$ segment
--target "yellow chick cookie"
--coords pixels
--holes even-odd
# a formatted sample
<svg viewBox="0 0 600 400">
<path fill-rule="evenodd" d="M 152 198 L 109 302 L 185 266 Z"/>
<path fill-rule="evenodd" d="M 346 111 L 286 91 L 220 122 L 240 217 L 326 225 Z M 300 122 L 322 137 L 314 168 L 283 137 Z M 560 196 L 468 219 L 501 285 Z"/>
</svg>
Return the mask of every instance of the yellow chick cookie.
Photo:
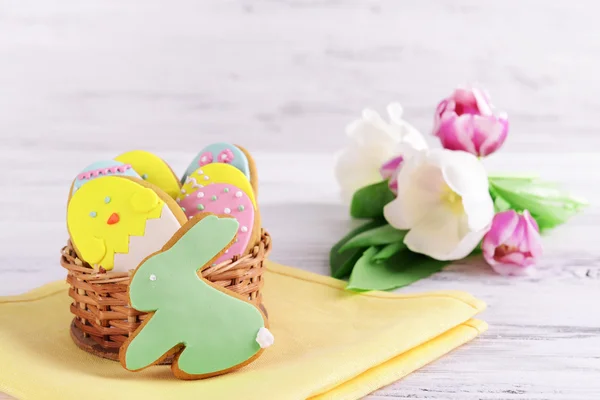
<svg viewBox="0 0 600 400">
<path fill-rule="evenodd" d="M 108 176 L 92 180 L 75 192 L 68 205 L 67 216 L 67 226 L 74 246 L 80 257 L 94 267 L 123 272 L 136 268 L 143 259 L 160 249 L 187 220 L 184 213 L 170 197 L 159 189 L 148 183 L 138 179 L 118 176 Z"/>
<path fill-rule="evenodd" d="M 256 202 L 254 192 L 250 182 L 243 172 L 231 165 L 222 163 L 215 163 L 205 165 L 201 167 L 187 177 L 185 182 L 177 199 L 177 203 L 189 196 L 194 196 L 199 189 L 205 186 L 216 183 L 223 183 L 230 184 L 238 188 L 246 194 L 250 199 L 254 208 L 256 209 Z M 202 192 L 198 192 L 200 195 Z"/>
<path fill-rule="evenodd" d="M 150 183 L 159 187 L 171 197 L 176 198 L 180 191 L 180 184 L 179 180 L 173 171 L 167 163 L 159 157 L 152 153 L 141 150 L 134 150 L 122 154 L 115 158 L 116 161 L 130 165 L 142 178 Z"/>
</svg>

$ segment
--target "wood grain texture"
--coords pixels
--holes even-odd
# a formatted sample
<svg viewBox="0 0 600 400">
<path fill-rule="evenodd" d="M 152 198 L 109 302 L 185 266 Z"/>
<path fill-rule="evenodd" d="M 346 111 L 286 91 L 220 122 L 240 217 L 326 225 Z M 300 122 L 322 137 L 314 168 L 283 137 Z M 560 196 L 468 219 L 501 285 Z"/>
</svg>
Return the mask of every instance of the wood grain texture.
<svg viewBox="0 0 600 400">
<path fill-rule="evenodd" d="M 502 152 L 485 161 L 491 171 L 539 171 L 544 178 L 556 180 L 592 201 L 587 212 L 544 238 L 545 256 L 535 277 L 508 279 L 496 276 L 478 259 L 456 264 L 399 292 L 455 289 L 468 291 L 490 304 L 483 317 L 490 325 L 489 331 L 477 340 L 398 382 L 373 394 L 370 399 L 600 399 L 600 250 L 598 240 L 600 185 L 600 118 L 600 81 L 594 78 L 600 69 L 600 26 L 596 21 L 600 5 L 595 1 L 422 1 L 418 2 L 338 0 L 225 1 L 161 0 L 0 0 L 0 208 L 5 210 L 0 217 L 0 295 L 17 294 L 65 276 L 56 259 L 65 238 L 65 202 L 71 179 L 86 164 L 136 147 L 160 153 L 180 174 L 203 144 L 222 139 L 242 144 L 255 154 L 260 176 L 260 203 L 265 226 L 275 239 L 272 260 L 327 275 L 327 250 L 352 224 L 339 200 L 332 172 L 332 152 L 343 145 L 343 128 L 367 105 L 381 110 L 389 100 L 404 103 L 406 118 L 424 133 L 431 131 L 434 104 L 460 82 L 479 82 L 490 91 L 497 105 L 507 110 L 511 119 L 511 134 Z"/>
</svg>

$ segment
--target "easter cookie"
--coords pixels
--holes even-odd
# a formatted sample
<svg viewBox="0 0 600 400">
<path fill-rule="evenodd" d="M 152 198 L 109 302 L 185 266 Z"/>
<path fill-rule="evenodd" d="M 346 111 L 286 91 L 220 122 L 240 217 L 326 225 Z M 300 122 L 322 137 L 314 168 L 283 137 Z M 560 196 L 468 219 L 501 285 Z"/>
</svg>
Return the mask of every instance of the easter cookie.
<svg viewBox="0 0 600 400">
<path fill-rule="evenodd" d="M 244 154 L 248 161 L 250 176 L 250 180 L 256 199 L 258 196 L 258 174 L 255 162 L 253 158 L 249 152 L 242 146 L 236 145 Z"/>
<path fill-rule="evenodd" d="M 90 165 L 78 174 L 71 187 L 70 196 L 86 183 L 96 178 L 106 176 L 115 176 L 119 175 L 140 178 L 136 170 L 129 164 L 114 160 L 105 160 L 96 162 Z"/>
<path fill-rule="evenodd" d="M 177 197 L 180 191 L 180 184 L 179 180 L 168 164 L 159 157 L 150 152 L 139 150 L 136 150 L 124 153 L 115 158 L 115 160 L 132 166 L 135 171 L 139 174 L 141 178 L 157 186 L 173 198 Z"/>
<path fill-rule="evenodd" d="M 182 199 L 179 204 L 185 212 L 189 219 L 199 213 L 206 212 L 217 214 L 229 215 L 238 221 L 239 227 L 235 243 L 218 258 L 214 263 L 218 264 L 233 257 L 242 255 L 247 251 L 253 248 L 260 238 L 260 220 L 258 210 L 255 211 L 252 202 L 247 194 L 233 185 L 225 183 L 214 183 L 199 189 L 190 195 Z"/>
<path fill-rule="evenodd" d="M 135 268 L 148 255 L 160 249 L 187 220 L 180 207 L 168 195 L 158 188 L 140 179 L 120 176 L 108 176 L 91 180 L 75 192 L 68 205 L 67 216 L 67 223 L 72 242 L 80 258 L 96 268 L 125 272 Z"/>
<path fill-rule="evenodd" d="M 234 242 L 239 225 L 235 219 L 210 215 L 202 215 L 182 227 L 162 249 L 146 258 L 134 272 L 129 289 L 129 300 L 132 308 L 150 314 L 121 347 L 119 353 L 122 366 L 131 371 L 142 370 L 173 355 L 172 371 L 178 379 L 199 379 L 219 375 L 241 367 L 251 362 L 259 356 L 264 348 L 273 344 L 273 338 L 264 315 L 257 307 L 241 296 L 208 281 L 198 275 L 197 271 L 217 258 Z"/>
<path fill-rule="evenodd" d="M 182 182 L 185 182 L 187 177 L 199 168 L 212 163 L 226 163 L 238 169 L 245 175 L 247 179 L 250 179 L 250 167 L 245 153 L 235 145 L 227 143 L 214 143 L 201 150 L 188 167 L 182 178 Z"/>
<path fill-rule="evenodd" d="M 250 198 L 255 209 L 256 209 L 256 202 L 253 189 L 250 183 L 244 174 L 236 168 L 227 164 L 216 163 L 206 165 L 198 169 L 187 177 L 180 194 L 177 198 L 178 202 L 191 195 L 199 189 L 214 183 L 228 183 L 238 188 L 246 194 Z"/>
</svg>

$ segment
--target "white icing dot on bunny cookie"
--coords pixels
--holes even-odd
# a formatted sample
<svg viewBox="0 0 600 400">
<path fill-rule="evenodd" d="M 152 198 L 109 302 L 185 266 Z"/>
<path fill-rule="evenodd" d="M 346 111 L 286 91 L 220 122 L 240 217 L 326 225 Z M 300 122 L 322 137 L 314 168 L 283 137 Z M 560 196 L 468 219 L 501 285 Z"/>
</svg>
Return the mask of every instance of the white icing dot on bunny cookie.
<svg viewBox="0 0 600 400">
<path fill-rule="evenodd" d="M 225 208 L 224 211 L 225 214 L 229 214 L 231 213 L 231 209 L 229 208 Z"/>
<path fill-rule="evenodd" d="M 196 196 L 198 197 L 196 198 L 200 198 L 204 197 L 204 192 L 200 191 L 199 190 Z"/>
</svg>

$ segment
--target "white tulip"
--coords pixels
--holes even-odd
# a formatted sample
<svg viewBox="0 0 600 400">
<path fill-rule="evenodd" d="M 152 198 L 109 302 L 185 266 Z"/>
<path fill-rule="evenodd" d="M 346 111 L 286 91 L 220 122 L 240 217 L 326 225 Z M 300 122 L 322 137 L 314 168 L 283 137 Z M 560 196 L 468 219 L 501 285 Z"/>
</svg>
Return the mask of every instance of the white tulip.
<svg viewBox="0 0 600 400">
<path fill-rule="evenodd" d="M 378 113 L 369 109 L 364 110 L 362 118 L 351 123 L 346 130 L 349 141 L 348 146 L 338 154 L 335 167 L 335 174 L 342 190 L 342 196 L 348 202 L 356 190 L 382 180 L 379 170 L 383 163 L 403 153 L 403 146 L 407 145 L 418 150 L 422 150 L 428 147 L 426 142 L 421 133 L 401 118 L 403 111 L 400 104 L 392 103 L 386 108 L 391 122 L 384 121 Z"/>
<path fill-rule="evenodd" d="M 454 151 L 442 149 L 419 152 L 404 162 L 398 173 L 398 194 L 396 199 L 384 207 L 384 217 L 395 228 L 409 231 L 405 237 L 404 242 L 411 251 L 423 254 L 439 260 L 455 260 L 464 258 L 474 250 L 490 227 L 494 214 L 493 202 L 489 193 L 487 174 L 482 164 L 474 155 L 461 151 Z"/>
</svg>

